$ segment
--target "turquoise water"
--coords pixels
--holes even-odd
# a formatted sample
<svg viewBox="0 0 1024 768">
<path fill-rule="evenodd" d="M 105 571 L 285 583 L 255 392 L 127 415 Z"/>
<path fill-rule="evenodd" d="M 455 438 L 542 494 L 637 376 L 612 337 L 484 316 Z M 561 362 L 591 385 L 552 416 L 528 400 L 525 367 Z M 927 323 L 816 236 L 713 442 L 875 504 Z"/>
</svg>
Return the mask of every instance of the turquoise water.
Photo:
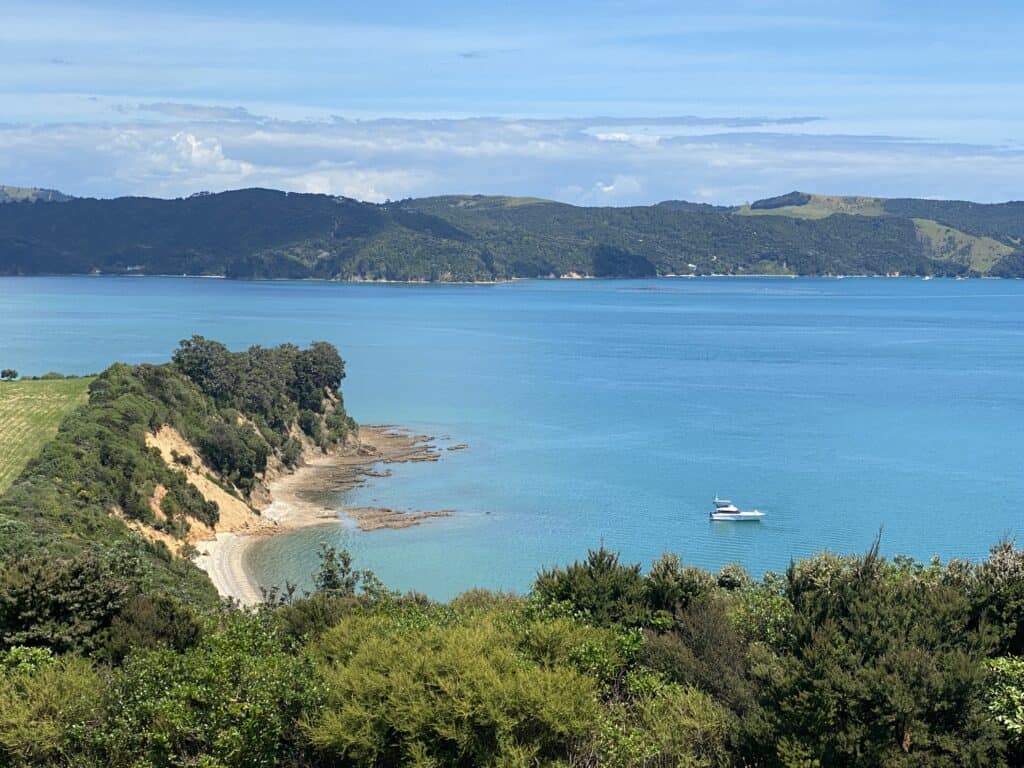
<svg viewBox="0 0 1024 768">
<path fill-rule="evenodd" d="M 394 465 L 394 474 L 350 493 L 345 502 L 418 509 L 455 508 L 457 515 L 418 528 L 364 534 L 333 525 L 267 540 L 254 549 L 250 565 L 264 583 L 307 582 L 320 541 L 343 544 L 391 585 L 445 598 L 471 586 L 525 589 L 539 567 L 570 561 L 602 541 L 631 560 L 647 562 L 669 549 L 698 565 L 714 568 L 737 560 L 756 574 L 825 548 L 844 552 L 864 549 L 881 526 L 887 553 L 980 557 L 1002 535 L 1020 533 L 1024 475 L 1024 281 L 744 279 L 554 282 L 541 281 L 489 286 L 433 286 L 255 283 L 169 278 L 21 278 L 0 280 L 0 364 L 26 373 L 99 371 L 113 360 L 164 362 L 179 339 L 198 332 L 237 347 L 328 339 L 347 359 L 346 404 L 359 421 L 397 423 L 471 445 L 432 464 Z M 770 513 L 762 524 L 710 524 L 708 502 L 717 492 Z"/>
</svg>

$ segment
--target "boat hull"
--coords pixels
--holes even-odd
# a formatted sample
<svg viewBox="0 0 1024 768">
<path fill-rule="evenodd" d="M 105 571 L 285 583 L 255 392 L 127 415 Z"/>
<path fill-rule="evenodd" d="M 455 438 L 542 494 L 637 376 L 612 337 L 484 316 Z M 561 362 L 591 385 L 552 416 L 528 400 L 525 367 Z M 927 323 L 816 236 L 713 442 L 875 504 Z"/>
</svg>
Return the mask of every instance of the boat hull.
<svg viewBox="0 0 1024 768">
<path fill-rule="evenodd" d="M 755 510 L 753 511 L 727 512 L 714 512 L 710 513 L 710 519 L 713 521 L 739 522 L 760 521 L 766 514 Z"/>
</svg>

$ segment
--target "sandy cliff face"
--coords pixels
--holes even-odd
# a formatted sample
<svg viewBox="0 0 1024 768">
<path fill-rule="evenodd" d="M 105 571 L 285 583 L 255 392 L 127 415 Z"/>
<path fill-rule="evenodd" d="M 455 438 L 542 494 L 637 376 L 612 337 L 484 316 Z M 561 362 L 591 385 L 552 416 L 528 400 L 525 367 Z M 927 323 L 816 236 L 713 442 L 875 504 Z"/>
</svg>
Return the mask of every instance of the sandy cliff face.
<svg viewBox="0 0 1024 768">
<path fill-rule="evenodd" d="M 188 480 L 206 500 L 216 503 L 219 510 L 219 520 L 214 528 L 194 518 L 188 518 L 190 530 L 186 539 L 188 543 L 212 539 L 219 532 L 232 532 L 251 531 L 261 526 L 262 522 L 258 512 L 244 500 L 240 492 L 225 490 L 231 486 L 213 481 L 218 475 L 202 458 L 192 445 L 173 427 L 163 426 L 157 432 L 148 434 L 146 438 L 147 446 L 157 448 L 168 466 L 185 474 Z M 187 465 L 174 460 L 176 457 L 188 457 Z"/>
<path fill-rule="evenodd" d="M 206 500 L 216 503 L 220 518 L 214 527 L 192 517 L 187 517 L 189 531 L 184 541 L 137 521 L 127 519 L 122 515 L 114 513 L 132 528 L 150 540 L 163 542 L 175 555 L 179 555 L 183 546 L 212 540 L 220 533 L 257 533 L 276 526 L 275 522 L 261 516 L 260 511 L 266 509 L 273 501 L 270 489 L 272 483 L 294 472 L 294 468 L 286 467 L 278 456 L 268 458 L 268 466 L 248 496 L 225 481 L 202 457 L 196 449 L 174 428 L 166 425 L 146 436 L 147 446 L 158 450 L 169 468 L 184 473 L 189 483 L 194 486 Z M 307 436 L 294 426 L 291 436 L 303 446 L 297 466 L 303 466 L 324 456 L 324 452 Z M 157 485 L 149 504 L 157 519 L 163 519 L 160 503 L 167 489 Z M 351 435 L 339 451 L 358 453 L 359 440 L 355 435 Z"/>
</svg>

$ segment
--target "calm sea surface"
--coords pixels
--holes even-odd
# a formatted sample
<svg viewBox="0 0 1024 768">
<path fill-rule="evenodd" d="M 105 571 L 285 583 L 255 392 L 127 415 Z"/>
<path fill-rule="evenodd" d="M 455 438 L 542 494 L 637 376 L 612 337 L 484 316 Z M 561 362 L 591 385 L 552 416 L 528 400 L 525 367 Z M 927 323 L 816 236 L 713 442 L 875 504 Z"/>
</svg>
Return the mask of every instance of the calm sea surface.
<svg viewBox="0 0 1024 768">
<path fill-rule="evenodd" d="M 344 545 L 392 586 L 445 598 L 471 586 L 525 590 L 539 567 L 571 561 L 602 542 L 631 560 L 647 562 L 669 549 L 693 564 L 714 568 L 736 560 L 757 574 L 826 548 L 842 552 L 865 549 L 882 526 L 884 551 L 919 557 L 982 556 L 1001 535 L 1021 533 L 1024 479 L 1024 281 L 747 279 L 529 282 L 491 286 L 423 286 L 237 282 L 165 278 L 0 278 L 0 364 L 26 373 L 98 371 L 115 361 L 165 362 L 178 340 L 197 332 L 238 347 L 325 339 L 337 344 L 349 367 L 343 389 L 349 409 L 358 421 L 396 423 L 471 446 L 434 464 L 394 465 L 394 475 L 349 493 L 345 503 L 422 510 L 454 508 L 458 514 L 415 529 L 363 533 L 332 525 L 266 540 L 254 548 L 249 564 L 262 583 L 307 582 L 321 541 Z M 711 524 L 706 515 L 715 493 L 770 513 L 761 524 Z"/>
</svg>

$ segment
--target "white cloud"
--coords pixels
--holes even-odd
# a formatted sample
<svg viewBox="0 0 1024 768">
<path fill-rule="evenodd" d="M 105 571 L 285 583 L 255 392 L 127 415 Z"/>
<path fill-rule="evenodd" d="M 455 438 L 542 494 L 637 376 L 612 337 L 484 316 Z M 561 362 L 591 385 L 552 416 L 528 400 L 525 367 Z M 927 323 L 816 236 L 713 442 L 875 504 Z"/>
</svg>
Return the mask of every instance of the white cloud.
<svg viewBox="0 0 1024 768">
<path fill-rule="evenodd" d="M 179 132 L 171 137 L 169 144 L 176 153 L 176 158 L 191 168 L 207 172 L 246 174 L 252 172 L 252 165 L 247 163 L 232 161 L 225 157 L 220 141 L 215 138 L 204 139 L 198 138 L 193 133 Z"/>
<path fill-rule="evenodd" d="M 282 186 L 294 191 L 345 196 L 371 202 L 383 202 L 388 199 L 399 199 L 413 195 L 428 183 L 428 179 L 424 174 L 401 171 L 388 171 L 384 172 L 351 168 L 336 168 L 310 172 L 280 179 Z"/>
<path fill-rule="evenodd" d="M 641 197 L 642 185 L 636 177 L 627 175 L 616 174 L 611 182 L 598 181 L 592 185 L 589 194 L 578 196 L 577 201 L 596 205 L 612 205 L 623 202 L 632 202 Z"/>
<path fill-rule="evenodd" d="M 371 201 L 444 193 L 512 194 L 548 197 L 581 204 L 612 205 L 648 203 L 666 199 L 689 199 L 731 204 L 799 189 L 829 193 L 959 197 L 989 201 L 1023 197 L 1024 151 L 997 146 L 948 144 L 896 137 L 827 133 L 827 124 L 816 123 L 814 134 L 806 134 L 804 121 L 745 122 L 729 118 L 604 118 L 563 120 L 476 118 L 461 119 L 291 120 L 251 117 L 233 107 L 173 105 L 160 101 L 159 120 L 140 120 L 133 106 L 117 112 L 118 122 L 0 125 L 0 183 L 59 188 L 73 194 L 104 196 L 126 194 L 181 196 L 197 191 L 257 186 L 343 195 Z"/>
</svg>

